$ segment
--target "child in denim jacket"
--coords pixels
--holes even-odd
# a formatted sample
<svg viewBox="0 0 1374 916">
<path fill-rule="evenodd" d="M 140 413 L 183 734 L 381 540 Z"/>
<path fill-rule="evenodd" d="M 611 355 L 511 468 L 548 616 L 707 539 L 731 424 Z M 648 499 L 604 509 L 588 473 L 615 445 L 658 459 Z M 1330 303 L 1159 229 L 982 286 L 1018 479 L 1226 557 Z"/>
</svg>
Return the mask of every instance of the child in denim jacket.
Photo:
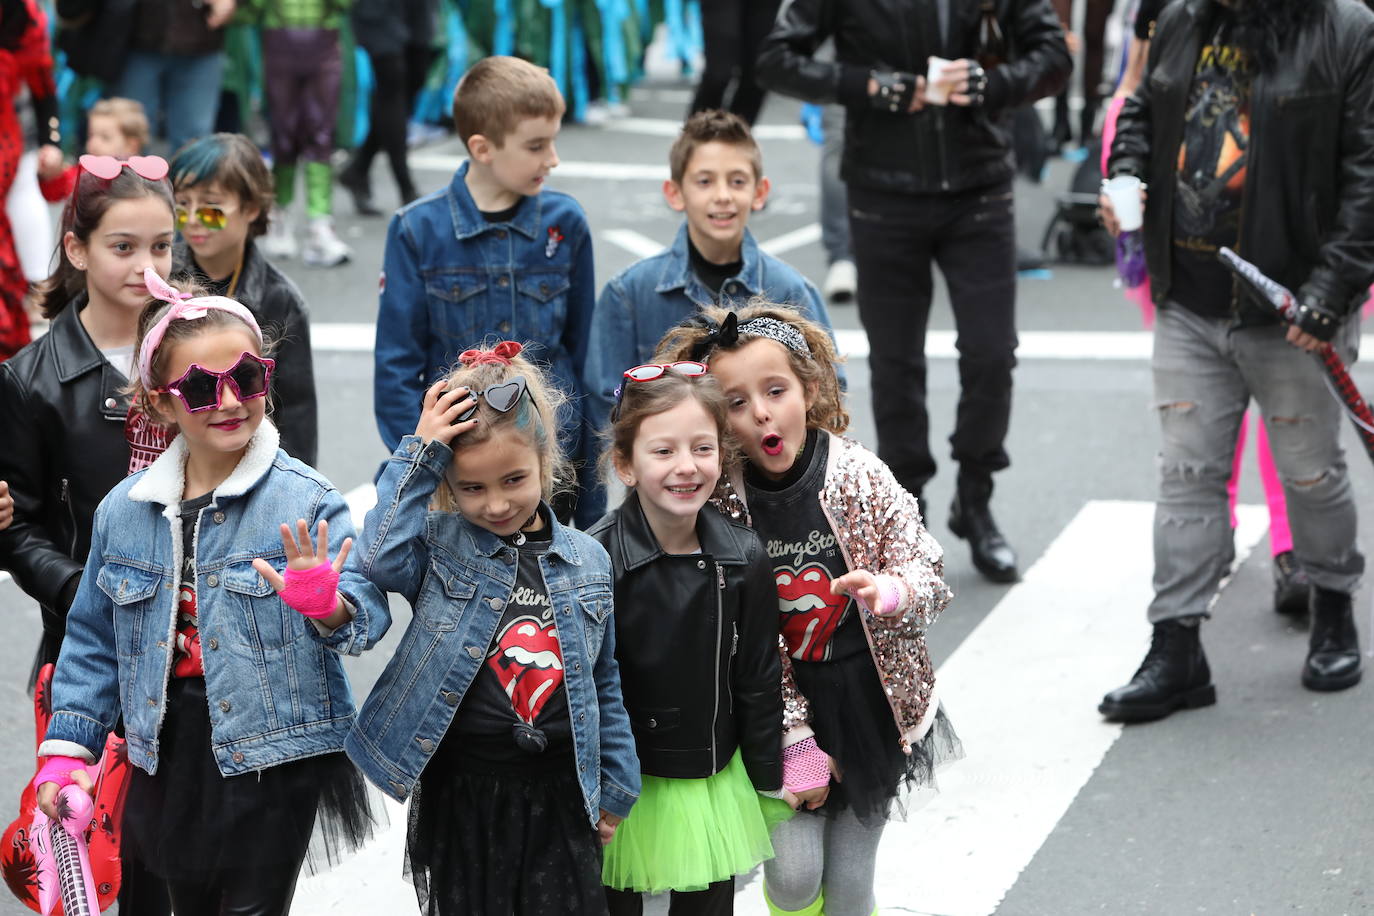
<svg viewBox="0 0 1374 916">
<path fill-rule="evenodd" d="M 561 463 L 556 417 L 562 396 L 512 340 L 489 349 L 464 351 L 454 372 L 428 389 L 414 435 L 403 438 L 378 480 L 378 502 L 367 518 L 354 563 L 374 584 L 403 596 L 413 608 L 413 618 L 344 745 L 350 756 L 377 786 L 398 801 L 412 795 L 406 856 L 422 910 L 431 916 L 504 916 L 511 913 L 605 913 L 599 839 L 608 842 L 640 793 L 640 771 L 615 659 L 611 565 L 606 552 L 592 537 L 559 524 L 548 503 Z"/>
<path fill-rule="evenodd" d="M 471 158 L 457 170 L 450 185 L 400 210 L 390 222 L 385 249 L 375 352 L 374 400 L 377 425 L 389 451 L 415 427 L 426 387 L 441 376 L 470 342 L 502 337 L 529 342 L 531 357 L 551 366 L 556 385 L 570 397 L 558 423 L 564 453 L 585 465 L 584 478 L 594 478 L 583 433 L 582 376 L 594 305 L 594 271 L 591 239 L 583 209 L 567 194 L 542 190 L 546 176 L 559 163 L 554 144 L 565 105 L 552 78 L 543 69 L 514 58 L 496 56 L 481 60 L 465 74 L 454 93 L 454 122 Z M 600 500 L 584 499 L 577 506 L 576 521 L 584 528 L 605 511 Z M 560 515 L 566 518 L 568 505 L 558 505 Z"/>
</svg>

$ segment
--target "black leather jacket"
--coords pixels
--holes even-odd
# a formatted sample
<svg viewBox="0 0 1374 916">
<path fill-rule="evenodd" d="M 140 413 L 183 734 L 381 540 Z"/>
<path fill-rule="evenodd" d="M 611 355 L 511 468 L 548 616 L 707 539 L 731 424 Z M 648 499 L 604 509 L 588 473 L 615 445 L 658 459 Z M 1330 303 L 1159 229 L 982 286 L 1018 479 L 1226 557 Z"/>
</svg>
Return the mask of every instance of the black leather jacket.
<svg viewBox="0 0 1374 916">
<path fill-rule="evenodd" d="M 1311 302 L 1342 316 L 1357 310 L 1374 278 L 1374 15 L 1356 0 L 1311 0 L 1314 8 L 1304 27 L 1285 44 L 1275 73 L 1256 73 L 1250 97 L 1251 129 L 1237 250 L 1263 271 L 1298 294 L 1300 301 Z M 1121 107 L 1108 173 L 1141 176 L 1150 187 L 1144 218 L 1144 239 L 1153 297 L 1162 304 L 1170 293 L 1175 169 L 1183 132 L 1184 110 L 1214 0 L 1184 0 L 1168 5 L 1157 20 L 1145 74 L 1137 93 Z M 1273 308 L 1238 295 L 1233 303 L 1238 324 L 1255 325 L 1279 321 Z"/>
<path fill-rule="evenodd" d="M 270 343 L 275 341 L 271 355 L 277 362 L 272 381 L 273 420 L 281 435 L 281 447 L 290 455 L 313 467 L 317 463 L 318 440 L 318 415 L 308 312 L 303 296 L 293 282 L 265 258 L 251 239 L 247 243 L 240 279 L 233 297 L 253 311 Z M 183 239 L 178 241 L 174 249 L 174 273 L 201 273 Z"/>
<path fill-rule="evenodd" d="M 1014 170 L 1010 125 L 1003 116 L 1011 109 L 1057 93 L 1064 86 L 1072 67 L 1059 20 L 1047 0 L 996 0 L 997 18 L 1009 47 L 1010 60 L 990 70 L 983 107 L 930 106 L 914 114 L 894 114 L 869 107 L 867 83 L 871 70 L 926 73 L 928 57 L 972 58 L 978 46 L 979 0 L 950 0 L 948 39 L 941 41 L 935 0 L 794 0 L 783 12 L 766 41 L 758 63 L 758 80 L 768 88 L 809 101 L 844 104 L 846 116 L 842 177 L 848 184 L 907 193 L 936 193 L 983 188 L 1012 178 Z M 835 61 L 815 60 L 812 55 L 826 38 L 834 36 Z"/>
<path fill-rule="evenodd" d="M 0 564 L 11 572 L 22 589 L 40 603 L 44 630 L 39 662 L 54 661 L 65 629 L 65 616 L 88 553 L 94 510 L 110 489 L 126 476 L 130 456 L 124 430 L 129 398 L 120 392 L 128 380 L 107 362 L 79 321 L 79 311 L 85 307 L 84 293 L 54 317 L 49 332 L 0 365 L 0 425 L 5 441 L 0 450 L 0 479 L 7 480 L 16 506 L 12 527 L 0 533 Z"/>
<path fill-rule="evenodd" d="M 781 786 L 780 756 L 782 713 L 778 599 L 771 566 L 756 534 L 708 506 L 700 512 L 696 530 L 703 550 L 699 555 L 673 556 L 663 553 L 642 511 L 637 494 L 632 492 L 622 505 L 597 522 L 588 532 L 607 549 L 613 566 L 616 650 L 625 704 L 630 715 L 642 772 L 664 778 L 706 778 L 726 767 L 737 746 L 755 788 L 773 791 Z"/>
</svg>

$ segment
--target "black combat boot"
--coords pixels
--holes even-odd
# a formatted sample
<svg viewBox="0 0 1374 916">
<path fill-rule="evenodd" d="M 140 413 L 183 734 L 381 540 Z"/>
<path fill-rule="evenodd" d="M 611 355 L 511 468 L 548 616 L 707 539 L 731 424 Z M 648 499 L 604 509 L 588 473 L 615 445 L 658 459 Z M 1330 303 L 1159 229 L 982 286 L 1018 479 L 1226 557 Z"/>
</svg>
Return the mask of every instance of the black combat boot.
<svg viewBox="0 0 1374 916">
<path fill-rule="evenodd" d="M 1338 691 L 1354 686 L 1361 678 L 1361 662 L 1350 594 L 1322 588 L 1314 585 L 1311 590 L 1311 630 L 1309 648 L 1301 679 L 1304 686 L 1313 691 Z"/>
<path fill-rule="evenodd" d="M 958 478 L 955 497 L 950 507 L 949 526 L 952 533 L 969 542 L 975 567 L 989 580 L 1000 583 L 1010 583 L 1018 581 L 1017 559 L 1014 551 L 1000 532 L 990 513 L 989 502 L 992 491 L 991 477 L 961 473 Z"/>
<path fill-rule="evenodd" d="M 1297 560 L 1293 552 L 1289 550 L 1275 555 L 1273 559 L 1274 601 L 1274 609 L 1279 614 L 1299 620 L 1306 618 L 1311 600 L 1311 583 L 1303 567 Z"/>
<path fill-rule="evenodd" d="M 1139 722 L 1162 718 L 1181 708 L 1197 708 L 1215 704 L 1216 694 L 1210 675 L 1210 669 L 1200 643 L 1200 627 L 1171 620 L 1154 624 L 1151 646 L 1139 668 L 1129 683 L 1108 693 L 1099 706 L 1099 712 L 1110 721 Z"/>
</svg>

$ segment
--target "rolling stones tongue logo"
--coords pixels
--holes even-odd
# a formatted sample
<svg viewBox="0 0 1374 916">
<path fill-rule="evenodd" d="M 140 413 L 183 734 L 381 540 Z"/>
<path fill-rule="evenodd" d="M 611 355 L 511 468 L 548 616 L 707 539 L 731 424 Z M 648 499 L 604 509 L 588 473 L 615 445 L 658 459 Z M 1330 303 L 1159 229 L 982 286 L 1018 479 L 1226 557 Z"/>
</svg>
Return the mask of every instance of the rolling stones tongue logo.
<svg viewBox="0 0 1374 916">
<path fill-rule="evenodd" d="M 797 569 L 783 565 L 775 566 L 775 579 L 779 597 L 782 631 L 792 657 L 808 662 L 823 661 L 829 657 L 831 640 L 844 617 L 849 600 L 848 596 L 831 594 L 831 578 L 825 567 L 818 563 L 809 563 Z"/>
<path fill-rule="evenodd" d="M 548 700 L 562 683 L 564 675 L 560 649 L 551 615 L 547 622 L 531 616 L 521 616 L 512 621 L 499 633 L 494 646 L 486 662 L 504 689 L 517 715 L 528 724 L 533 725 Z"/>
</svg>

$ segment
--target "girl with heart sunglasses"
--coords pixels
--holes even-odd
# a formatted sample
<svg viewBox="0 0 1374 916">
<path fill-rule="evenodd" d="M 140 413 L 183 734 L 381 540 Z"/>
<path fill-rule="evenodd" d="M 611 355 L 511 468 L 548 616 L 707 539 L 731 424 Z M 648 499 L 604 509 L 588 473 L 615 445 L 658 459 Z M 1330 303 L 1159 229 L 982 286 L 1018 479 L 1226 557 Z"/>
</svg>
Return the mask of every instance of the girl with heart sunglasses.
<svg viewBox="0 0 1374 916">
<path fill-rule="evenodd" d="M 154 299 L 142 316 L 131 387 L 136 404 L 176 436 L 150 466 L 111 490 L 97 513 L 90 554 L 67 619 L 67 633 L 52 688 L 53 711 L 41 752 L 47 759 L 34 783 L 45 812 L 74 771 L 96 759 L 109 728 L 123 718 L 131 767 L 122 822 L 123 840 L 150 874 L 160 880 L 175 912 L 287 912 L 299 871 L 317 829 L 330 854 L 358 845 L 369 832 L 371 819 L 364 779 L 342 751 L 354 709 L 339 653 L 359 653 L 383 635 L 389 618 L 384 596 L 372 583 L 343 569 L 352 544 L 351 517 L 344 497 L 315 471 L 279 450 L 280 436 L 265 411 L 273 361 L 264 356 L 265 339 L 250 309 L 231 299 L 179 291 L 147 268 L 143 284 Z M 264 670 L 280 673 L 269 686 L 259 675 Z M 166 659 L 153 665 L 136 665 L 137 657 Z"/>
<path fill-rule="evenodd" d="M 602 876 L 612 916 L 642 913 L 642 894 L 671 891 L 674 914 L 727 914 L 733 906 L 734 879 L 772 856 L 768 821 L 787 809 L 778 801 L 765 811 L 763 795 L 781 796 L 780 760 L 782 705 L 777 602 L 768 555 L 756 534 L 707 504 L 737 454 L 725 398 L 704 362 L 683 361 L 634 367 L 625 372 L 602 466 L 630 490 L 626 500 L 589 531 L 610 554 L 615 582 L 616 654 L 644 781 L 641 798 L 607 847 Z"/>
<path fill-rule="evenodd" d="M 939 704 L 925 634 L 952 596 L 942 577 L 942 550 L 923 525 L 919 505 L 878 457 L 843 434 L 848 423 L 836 372 L 839 360 L 827 331 L 787 307 L 755 304 L 736 313 L 712 306 L 667 333 L 655 358 L 703 360 L 724 392 L 731 427 L 745 455 L 742 467 L 730 475 L 731 493 L 722 506 L 749 522 L 767 544 L 783 643 L 784 734 L 782 756 L 783 797 L 800 810 L 771 834 L 776 857 L 764 865 L 765 891 L 771 913 L 869 913 L 874 912 L 873 877 L 879 838 L 911 786 L 931 783 L 935 766 L 961 756 L 958 738 Z"/>
<path fill-rule="evenodd" d="M 504 341 L 491 348 L 464 351 L 452 372 L 427 390 L 415 435 L 404 437 L 378 480 L 378 503 L 367 517 L 357 553 L 361 573 L 411 602 L 414 614 L 399 647 L 363 707 L 347 751 L 379 788 L 401 801 L 413 791 L 406 854 L 422 907 L 427 914 L 605 912 L 600 849 L 639 794 L 639 771 L 615 662 L 610 567 L 603 548 L 586 535 L 561 525 L 549 505 L 557 484 L 572 479 L 563 463 L 557 418 L 564 397 L 516 342 Z"/>
</svg>

